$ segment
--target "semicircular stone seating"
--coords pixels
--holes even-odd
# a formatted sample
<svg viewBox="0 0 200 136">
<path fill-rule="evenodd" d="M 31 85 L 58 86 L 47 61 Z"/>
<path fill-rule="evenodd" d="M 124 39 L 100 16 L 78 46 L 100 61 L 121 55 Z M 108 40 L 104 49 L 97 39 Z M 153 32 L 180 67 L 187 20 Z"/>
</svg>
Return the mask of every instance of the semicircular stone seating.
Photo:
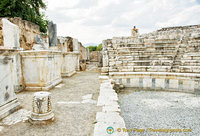
<svg viewBox="0 0 200 136">
<path fill-rule="evenodd" d="M 151 33 L 139 35 L 136 37 L 116 37 L 109 39 L 103 41 L 103 63 L 102 74 L 107 74 L 113 79 L 122 84 L 126 87 L 134 87 L 154 89 L 160 89 L 180 91 L 193 93 L 196 92 L 200 92 L 200 25 L 194 25 L 192 26 L 174 27 L 164 28 Z"/>
</svg>

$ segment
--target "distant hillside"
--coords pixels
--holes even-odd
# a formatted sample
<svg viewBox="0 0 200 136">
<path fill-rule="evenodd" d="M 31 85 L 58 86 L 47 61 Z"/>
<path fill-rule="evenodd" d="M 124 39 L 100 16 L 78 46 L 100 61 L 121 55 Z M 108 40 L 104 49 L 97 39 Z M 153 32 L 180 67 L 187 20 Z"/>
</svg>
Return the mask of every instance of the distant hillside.
<svg viewBox="0 0 200 136">
<path fill-rule="evenodd" d="M 96 43 L 86 43 L 88 44 L 84 44 L 82 45 L 86 47 L 91 46 L 98 46 L 100 44 Z"/>
</svg>

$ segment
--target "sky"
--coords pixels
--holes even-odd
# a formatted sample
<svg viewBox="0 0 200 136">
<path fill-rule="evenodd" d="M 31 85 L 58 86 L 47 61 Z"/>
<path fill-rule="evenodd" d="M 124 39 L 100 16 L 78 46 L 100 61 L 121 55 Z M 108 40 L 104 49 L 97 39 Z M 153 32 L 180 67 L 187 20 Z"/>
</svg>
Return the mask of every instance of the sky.
<svg viewBox="0 0 200 136">
<path fill-rule="evenodd" d="M 47 5 L 46 14 L 49 20 L 51 20 L 58 25 L 57 26 L 58 36 L 69 36 L 77 39 L 84 44 L 91 43 L 95 43 L 99 44 L 103 40 L 119 36 L 131 36 L 131 30 L 135 25 L 139 30 L 140 34 L 154 31 L 163 27 L 200 24 L 200 0 L 46 0 Z"/>
</svg>

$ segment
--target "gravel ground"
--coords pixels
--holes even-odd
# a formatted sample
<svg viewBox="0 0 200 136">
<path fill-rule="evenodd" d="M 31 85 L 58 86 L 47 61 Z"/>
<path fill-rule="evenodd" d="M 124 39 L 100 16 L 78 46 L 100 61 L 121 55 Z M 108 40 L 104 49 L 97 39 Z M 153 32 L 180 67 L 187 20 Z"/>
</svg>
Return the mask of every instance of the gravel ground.
<svg viewBox="0 0 200 136">
<path fill-rule="evenodd" d="M 49 91 L 52 93 L 52 104 L 54 112 L 56 118 L 55 122 L 51 123 L 47 125 L 32 125 L 27 122 L 21 122 L 14 125 L 5 126 L 1 126 L 1 130 L 0 135 L 5 136 L 92 136 L 93 134 L 94 125 L 96 114 L 96 112 L 101 110 L 94 104 L 97 100 L 99 89 L 99 83 L 98 79 L 99 73 L 95 69 L 95 67 L 90 67 L 92 71 L 83 72 L 79 72 L 73 76 L 69 78 L 64 78 L 62 85 Z M 17 95 L 23 109 L 30 111 L 32 110 L 32 99 L 34 92 L 24 92 L 17 94 Z M 92 100 L 89 99 L 81 103 L 85 95 L 87 96 L 88 94 L 92 94 Z"/>
<path fill-rule="evenodd" d="M 199 95 L 183 93 L 175 92 L 170 92 L 148 91 L 137 91 L 132 88 L 127 88 L 122 90 L 122 91 L 119 95 L 120 107 L 122 112 L 122 116 L 124 119 L 126 124 L 126 128 L 131 130 L 130 131 L 129 135 L 132 136 L 140 135 L 145 136 L 151 135 L 156 136 L 200 136 L 200 97 Z M 181 132 L 158 132 L 161 131 L 181 131 Z M 182 132 L 187 130 L 189 132 Z M 159 129 L 161 130 L 154 130 Z"/>
</svg>

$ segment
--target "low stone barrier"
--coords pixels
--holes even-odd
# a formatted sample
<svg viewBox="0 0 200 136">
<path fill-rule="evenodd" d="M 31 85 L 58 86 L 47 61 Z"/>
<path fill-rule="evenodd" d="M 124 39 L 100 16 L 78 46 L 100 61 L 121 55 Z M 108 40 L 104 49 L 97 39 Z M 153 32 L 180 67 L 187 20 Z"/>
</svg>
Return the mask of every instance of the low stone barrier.
<svg viewBox="0 0 200 136">
<path fill-rule="evenodd" d="M 175 91 L 185 92 L 192 93 L 196 93 L 200 92 L 200 74 L 190 73 L 180 73 L 160 72 L 110 72 L 109 74 L 110 78 L 111 78 L 117 82 L 118 82 L 126 87 L 144 88 L 153 89 Z"/>
<path fill-rule="evenodd" d="M 95 125 L 94 132 L 94 136 L 107 136 L 108 134 L 112 134 L 112 136 L 128 136 L 128 133 L 124 132 L 121 131 L 122 128 L 125 128 L 125 123 L 123 119 L 120 115 L 120 107 L 117 101 L 118 101 L 118 97 L 116 92 L 113 89 L 113 85 L 111 84 L 111 80 L 106 76 L 102 76 L 99 78 L 101 83 L 100 88 L 100 92 L 99 94 L 97 106 L 102 106 L 102 112 L 97 112 L 96 116 L 96 120 L 97 122 Z"/>
</svg>

